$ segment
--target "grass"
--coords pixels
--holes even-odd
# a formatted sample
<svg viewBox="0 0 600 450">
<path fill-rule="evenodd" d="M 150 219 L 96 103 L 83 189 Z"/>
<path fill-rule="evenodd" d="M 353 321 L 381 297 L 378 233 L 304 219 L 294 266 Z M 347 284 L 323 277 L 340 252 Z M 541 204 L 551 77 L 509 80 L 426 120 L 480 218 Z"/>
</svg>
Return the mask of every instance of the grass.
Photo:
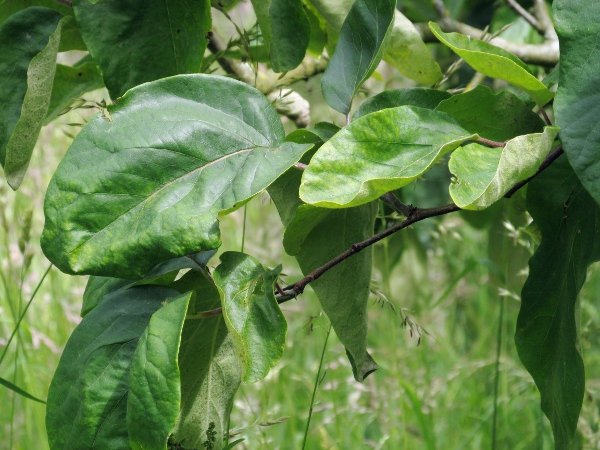
<svg viewBox="0 0 600 450">
<path fill-rule="evenodd" d="M 507 295 L 500 297 L 491 266 L 487 230 L 470 227 L 461 216 L 455 215 L 433 224 L 408 230 L 406 238 L 395 238 L 377 248 L 374 285 L 389 301 L 374 296 L 369 307 L 369 350 L 381 367 L 362 384 L 354 382 L 343 347 L 333 332 L 323 352 L 328 324 L 311 289 L 299 299 L 282 305 L 289 327 L 285 355 L 264 381 L 240 388 L 230 423 L 234 434 L 245 439 L 238 449 L 301 449 L 314 391 L 315 396 L 306 449 L 457 449 L 492 448 L 493 421 L 496 416 L 495 449 L 548 449 L 552 442 L 550 426 L 539 410 L 539 395 L 531 379 L 518 360 L 513 339 L 519 303 L 511 294 L 515 286 L 505 286 Z M 0 335 L 2 350 L 20 314 L 48 265 L 38 246 L 43 222 L 42 209 L 43 195 L 49 179 L 69 141 L 62 125 L 44 129 L 29 173 L 21 190 L 15 194 L 2 185 L 0 199 L 3 203 L 0 230 Z M 52 268 L 38 292 L 0 366 L 0 375 L 38 398 L 46 398 L 48 387 L 66 341 L 77 323 L 85 277 L 69 277 Z M 243 209 L 222 219 L 224 242 L 223 251 L 243 249 L 268 266 L 282 263 L 289 282 L 301 276 L 295 261 L 283 252 L 281 242 L 282 230 L 275 208 L 266 196 L 259 196 L 248 204 L 246 222 Z M 579 427 L 584 448 L 595 448 L 600 440 L 599 420 L 600 377 L 600 340 L 597 299 L 600 288 L 600 271 L 592 270 L 581 296 L 583 351 L 588 376 L 586 397 Z M 45 406 L 23 398 L 0 386 L 0 449 L 47 449 L 44 424 Z M 398 261 L 391 270 L 382 270 L 386 261 Z M 502 229 L 507 243 L 511 246 L 510 229 Z M 31 230 L 26 233 L 29 210 L 31 214 Z M 497 409 L 493 404 L 497 381 Z M 398 244 L 405 247 L 398 256 Z M 64 123 L 77 121 L 67 117 Z"/>
</svg>

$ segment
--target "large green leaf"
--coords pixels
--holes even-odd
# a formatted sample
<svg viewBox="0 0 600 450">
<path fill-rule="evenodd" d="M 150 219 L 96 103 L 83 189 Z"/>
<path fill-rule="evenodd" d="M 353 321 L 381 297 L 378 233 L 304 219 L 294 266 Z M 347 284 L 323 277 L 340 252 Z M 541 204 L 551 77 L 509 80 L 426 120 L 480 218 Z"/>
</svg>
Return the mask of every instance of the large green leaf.
<svg viewBox="0 0 600 450">
<path fill-rule="evenodd" d="M 274 72 L 284 72 L 295 68 L 302 62 L 309 44 L 311 30 L 309 21 L 301 0 L 271 0 L 271 4 L 269 10 L 269 17 L 272 36 L 270 48 L 270 59 Z"/>
<path fill-rule="evenodd" d="M 398 11 L 395 11 L 393 27 L 390 33 L 390 39 L 383 59 L 390 64 L 407 77 L 420 83 L 429 84 L 433 84 L 442 79 L 443 75 L 439 66 L 423 40 L 420 34 L 411 21 Z"/>
<path fill-rule="evenodd" d="M 31 7 L 45 7 L 56 11 L 65 16 L 71 16 L 74 20 L 65 21 L 62 27 L 59 48 L 59 52 L 63 52 L 73 50 L 87 50 L 83 41 L 77 24 L 73 16 L 73 11 L 70 7 L 55 0 L 4 0 L 0 2 L 0 24 L 16 13 L 24 9 Z"/>
<path fill-rule="evenodd" d="M 182 330 L 192 292 L 188 292 L 174 299 L 154 313 L 140 338 L 131 363 L 129 377 L 129 390 L 127 398 L 127 427 L 132 449 L 158 449 L 165 448 L 169 437 L 179 415 L 181 392 L 178 358 Z"/>
<path fill-rule="evenodd" d="M 344 114 L 348 114 L 355 93 L 370 76 L 374 71 L 382 58 L 393 22 L 396 0 L 356 0 L 351 9 L 342 27 L 339 40 L 321 82 L 323 97 L 332 108 Z"/>
<path fill-rule="evenodd" d="M 581 0 L 555 0 L 553 4 L 556 28 L 560 43 L 560 83 L 558 87 L 554 106 L 557 125 L 561 127 L 560 137 L 566 154 L 574 170 L 584 186 L 596 201 L 600 204 L 600 158 L 598 150 L 600 142 L 600 133 L 598 127 L 598 119 L 600 115 L 600 86 L 598 82 L 598 74 L 600 70 L 600 59 L 597 55 L 600 50 L 600 42 L 598 38 L 600 31 L 600 3 Z"/>
<path fill-rule="evenodd" d="M 283 354 L 287 324 L 274 295 L 275 286 L 281 267 L 271 270 L 264 267 L 251 256 L 236 252 L 226 252 L 221 255 L 221 264 L 215 269 L 214 279 L 221 296 L 225 321 L 232 336 L 243 367 L 243 381 L 249 383 L 257 381 L 265 377 Z"/>
<path fill-rule="evenodd" d="M 546 127 L 543 133 L 519 136 L 508 141 L 504 147 L 489 148 L 478 144 L 471 144 L 457 149 L 452 155 L 449 162 L 449 169 L 455 176 L 450 187 L 450 194 L 456 205 L 463 209 L 479 210 L 487 208 L 500 199 L 517 183 L 534 175 L 545 158 L 552 149 L 552 145 L 559 131 L 559 127 Z"/>
<path fill-rule="evenodd" d="M 364 240 L 372 236 L 376 208 L 374 203 L 354 208 L 339 210 L 319 208 L 304 204 L 299 200 L 298 191 L 300 184 L 301 172 L 291 169 L 269 187 L 269 192 L 277 208 L 286 229 L 284 236 L 284 245 L 287 252 L 295 256 L 304 274 L 307 274 L 346 250 L 353 244 Z M 367 338 L 367 306 L 370 289 L 372 258 L 372 249 L 367 249 L 344 261 L 311 284 L 339 339 L 346 348 L 356 380 L 361 381 L 370 373 L 378 368 L 366 350 Z"/>
<path fill-rule="evenodd" d="M 220 449 L 223 444 L 223 437 L 228 433 L 229 417 L 232 408 L 234 396 L 240 383 L 242 371 L 231 336 L 228 332 L 223 315 L 216 315 L 211 317 L 198 320 L 186 320 L 183 328 L 179 358 L 182 396 L 180 414 L 177 425 L 173 433 L 173 441 L 187 448 L 210 448 L 205 442 L 213 443 L 213 449 Z M 196 294 L 195 304 L 196 312 L 212 310 L 222 305 L 217 289 L 210 279 L 198 272 L 186 274 L 180 281 L 192 283 Z"/>
<path fill-rule="evenodd" d="M 448 92 L 434 89 L 420 88 L 404 88 L 406 89 L 387 90 L 380 93 L 365 101 L 353 115 L 353 121 L 367 114 L 384 109 L 402 106 L 415 106 L 430 109 L 435 109 L 441 102 L 450 98 L 452 96 Z"/>
<path fill-rule="evenodd" d="M 600 209 L 580 183 L 565 158 L 560 158 L 528 185 L 527 209 L 541 230 L 542 242 L 529 263 L 529 275 L 521 295 L 522 299 L 515 339 L 520 359 L 531 374 L 541 393 L 543 411 L 550 420 L 555 438 L 556 450 L 570 449 L 577 426 L 577 422 L 583 399 L 585 378 L 580 346 L 579 311 L 577 296 L 585 280 L 588 265 L 600 259 Z"/>
<path fill-rule="evenodd" d="M 50 101 L 61 29 L 65 20 L 61 14 L 48 8 L 32 7 L 19 11 L 0 25 L 0 106 L 0 162 L 4 168 L 6 179 L 13 190 L 18 188 L 24 176 Z"/>
<path fill-rule="evenodd" d="M 126 2 L 119 0 L 103 0 L 93 4 L 88 0 L 73 0 L 73 8 L 84 40 L 91 54 L 100 67 L 104 76 L 104 80 L 112 98 L 120 97 L 129 89 L 142 83 L 174 75 L 198 72 L 207 43 L 206 35 L 211 28 L 210 0 L 134 0 Z"/>
<path fill-rule="evenodd" d="M 250 198 L 265 188 L 298 160 L 310 146 L 284 142 L 284 130 L 276 112 L 265 97 L 252 87 L 228 78 L 204 75 L 182 75 L 147 84 L 131 90 L 115 105 L 109 107 L 110 120 L 99 114 L 80 132 L 59 166 L 48 188 L 45 206 L 46 220 L 41 246 L 49 258 L 64 272 L 135 278 L 142 276 L 158 263 L 180 256 L 218 247 L 220 243 L 217 215 Z"/>
<path fill-rule="evenodd" d="M 151 286 L 130 289 L 106 301 L 90 312 L 77 327 L 71 336 L 62 355 L 48 393 L 46 424 L 51 447 L 62 450 L 88 448 L 130 449 L 126 420 L 130 365 L 140 337 L 146 328 L 152 316 L 166 300 L 180 296 L 178 292 L 163 287 Z"/>
<path fill-rule="evenodd" d="M 413 106 L 401 106 L 380 111 L 364 116 L 344 128 L 319 149 L 304 172 L 300 189 L 300 198 L 307 203 L 328 208 L 340 208 L 354 206 L 370 202 L 385 193 L 405 186 L 430 168 L 434 162 L 466 141 L 478 137 L 460 126 L 457 121 L 447 114 Z"/>
<path fill-rule="evenodd" d="M 490 77 L 504 80 L 511 83 L 529 93 L 541 107 L 553 98 L 553 93 L 540 81 L 532 74 L 526 64 L 509 52 L 483 41 L 457 33 L 443 33 L 437 24 L 430 22 L 430 28 L 436 37 L 455 52 L 477 71 Z"/>
<path fill-rule="evenodd" d="M 515 95 L 507 91 L 502 91 L 495 95 L 487 86 L 478 85 L 475 89 L 459 95 L 455 95 L 439 103 L 436 110 L 445 112 L 453 116 L 465 129 L 488 139 L 502 142 L 521 135 L 543 132 L 544 121 L 536 114 L 520 99 Z"/>
<path fill-rule="evenodd" d="M 61 112 L 73 102 L 73 100 L 80 97 L 87 92 L 100 88 L 104 86 L 103 78 L 96 64 L 92 61 L 88 61 L 73 67 L 57 64 L 49 107 L 44 122 L 46 124 L 58 117 Z"/>
</svg>

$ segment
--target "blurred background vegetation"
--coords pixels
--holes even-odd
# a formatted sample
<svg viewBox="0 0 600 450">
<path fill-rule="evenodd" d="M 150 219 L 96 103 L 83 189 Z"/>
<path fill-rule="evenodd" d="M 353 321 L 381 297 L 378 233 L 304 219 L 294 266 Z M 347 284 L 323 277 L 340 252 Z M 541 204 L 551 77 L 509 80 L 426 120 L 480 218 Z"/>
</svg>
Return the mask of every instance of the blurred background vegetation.
<svg viewBox="0 0 600 450">
<path fill-rule="evenodd" d="M 519 306 L 519 295 L 536 236 L 523 209 L 523 193 L 482 213 L 450 215 L 410 227 L 376 246 L 369 320 L 369 351 L 381 367 L 362 384 L 355 382 L 343 347 L 332 332 L 325 348 L 328 323 L 310 289 L 297 300 L 282 304 L 289 326 L 285 355 L 264 381 L 239 388 L 231 421 L 232 435 L 246 439 L 237 449 L 300 449 L 322 354 L 323 358 L 306 449 L 547 449 L 553 447 L 550 426 L 540 410 L 538 390 L 518 359 L 513 339 Z M 86 277 L 70 277 L 53 268 L 43 277 L 50 264 L 40 251 L 39 239 L 43 225 L 43 199 L 49 179 L 79 128 L 98 110 L 75 109 L 43 129 L 28 174 L 19 192 L 12 192 L 2 180 L 0 188 L 0 376 L 43 400 L 67 339 L 80 319 L 79 313 Z M 221 225 L 224 244 L 220 251 L 243 249 L 266 265 L 282 264 L 289 283 L 302 276 L 295 260 L 284 253 L 281 243 L 282 229 L 275 207 L 266 194 L 254 198 L 245 208 L 222 218 Z M 600 271 L 593 266 L 580 297 L 582 350 L 587 372 L 586 395 L 578 429 L 581 448 L 600 449 L 600 317 L 597 299 L 600 288 Z M 44 423 L 45 406 L 17 395 L 0 385 L 0 449 L 48 449 Z M 446 1 L 453 16 L 481 28 L 491 21 L 496 28 L 516 20 L 506 32 L 514 40 L 536 40 L 530 26 L 492 1 Z M 448 203 L 449 174 L 443 163 L 400 194 L 405 202 L 425 207 Z M 343 124 L 343 117 L 326 106 L 320 94 L 320 78 L 315 78 L 292 87 L 310 101 L 312 124 L 322 120 Z M 360 96 L 359 102 L 385 89 L 409 87 L 413 84 L 383 62 Z M 399 6 L 413 21 L 435 20 L 434 11 L 423 2 L 399 1 Z M 454 73 L 445 87 L 464 87 L 475 74 L 464 66 Z M 250 27 L 255 21 L 243 3 L 229 14 L 240 27 Z M 227 35 L 236 32 L 227 19 L 215 12 L 215 27 Z M 5 345 L 37 287 L 40 286 L 9 348 Z M 437 46 L 431 46 L 445 69 L 454 61 L 451 55 Z M 87 100 L 109 99 L 105 90 L 84 95 Z M 390 218 L 383 207 L 376 227 L 385 227 Z M 73 63 L 82 55 L 60 55 Z"/>
</svg>

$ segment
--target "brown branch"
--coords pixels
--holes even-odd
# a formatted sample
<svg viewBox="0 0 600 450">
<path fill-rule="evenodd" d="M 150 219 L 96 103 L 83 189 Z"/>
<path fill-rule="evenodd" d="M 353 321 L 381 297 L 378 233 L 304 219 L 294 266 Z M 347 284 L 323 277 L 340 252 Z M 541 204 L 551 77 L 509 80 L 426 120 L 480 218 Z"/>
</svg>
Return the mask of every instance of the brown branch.
<svg viewBox="0 0 600 450">
<path fill-rule="evenodd" d="M 504 147 L 506 146 L 506 142 L 499 142 L 480 137 L 476 140 L 480 143 L 487 145 L 491 147 L 495 147 L 499 148 Z"/>
<path fill-rule="evenodd" d="M 526 63 L 553 67 L 559 62 L 559 46 L 557 40 L 550 39 L 541 44 L 522 44 L 509 41 L 498 37 L 491 39 L 490 43 L 514 54 Z M 484 35 L 484 31 L 455 20 L 449 17 L 445 17 L 436 22 L 444 32 L 457 32 L 479 39 L 483 39 Z M 426 23 L 414 23 L 415 26 L 425 42 L 439 42 L 439 40 L 435 37 Z"/>
<path fill-rule="evenodd" d="M 527 21 L 530 25 L 538 31 L 541 35 L 545 35 L 545 31 L 546 31 L 536 17 L 535 17 L 524 8 L 515 0 L 506 0 L 506 2 L 509 6 L 511 8 Z"/>
<path fill-rule="evenodd" d="M 380 199 L 394 210 L 394 211 L 403 216 L 408 217 L 413 213 L 416 208 L 411 205 L 406 205 L 399 200 L 392 192 L 388 192 L 380 197 Z"/>
<path fill-rule="evenodd" d="M 560 145 L 552 150 L 540 166 L 534 175 L 514 185 L 504 196 L 506 198 L 510 198 L 520 189 L 529 182 L 536 177 L 543 171 L 547 168 L 559 157 L 564 153 L 562 145 Z"/>
</svg>

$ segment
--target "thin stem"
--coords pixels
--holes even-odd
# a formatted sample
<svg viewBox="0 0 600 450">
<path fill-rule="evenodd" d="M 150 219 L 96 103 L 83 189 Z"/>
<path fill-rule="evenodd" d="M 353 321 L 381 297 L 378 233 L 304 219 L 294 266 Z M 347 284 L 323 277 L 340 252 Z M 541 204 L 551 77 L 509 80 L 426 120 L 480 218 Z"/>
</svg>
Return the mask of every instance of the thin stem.
<svg viewBox="0 0 600 450">
<path fill-rule="evenodd" d="M 537 19 L 524 8 L 515 0 L 506 0 L 506 2 L 509 6 L 529 23 L 533 27 L 542 35 L 545 35 L 545 30 Z"/>
<path fill-rule="evenodd" d="M 544 108 L 545 107 L 539 106 L 540 113 L 541 113 L 544 119 L 544 120 L 548 126 L 552 126 L 553 125 L 551 121 Z"/>
<path fill-rule="evenodd" d="M 241 252 L 242 253 L 244 252 L 245 240 L 246 229 L 247 209 L 247 203 L 244 207 L 243 222 L 242 233 Z"/>
<path fill-rule="evenodd" d="M 493 396 L 493 409 L 492 432 L 492 444 L 491 449 L 496 450 L 497 432 L 497 423 L 498 401 L 499 371 L 500 373 L 500 359 L 502 342 L 503 328 L 503 324 L 504 306 L 505 302 L 503 297 L 500 297 L 500 311 L 497 338 L 496 346 L 497 344 L 495 366 L 495 374 Z"/>
<path fill-rule="evenodd" d="M 560 145 L 550 152 L 544 161 L 534 175 L 518 183 L 509 190 L 504 196 L 506 198 L 510 198 L 520 189 L 553 163 L 554 161 L 564 153 L 562 145 Z"/>
<path fill-rule="evenodd" d="M 302 450 L 305 450 L 307 440 L 310 423 L 313 411 L 313 408 L 317 390 L 320 383 L 320 375 L 323 364 L 325 354 L 327 345 L 331 330 L 331 324 L 330 322 L 328 328 L 326 332 L 326 337 L 323 345 L 322 352 L 318 369 L 312 394 L 309 410 L 302 447 Z"/>
<path fill-rule="evenodd" d="M 476 140 L 479 142 L 486 145 L 493 147 L 504 147 L 506 146 L 506 142 L 499 142 L 480 137 Z"/>
<path fill-rule="evenodd" d="M 402 216 L 409 217 L 415 208 L 411 205 L 406 205 L 399 200 L 392 192 L 388 192 L 380 197 L 381 200 L 389 206 L 396 212 Z"/>
<path fill-rule="evenodd" d="M 11 334 L 5 346 L 2 356 L 0 356 L 0 364 L 1 364 L 7 352 L 9 346 L 11 342 L 18 330 L 20 326 L 20 324 L 24 317 L 28 309 L 47 275 L 53 266 L 51 263 L 42 276 L 38 284 L 34 290 L 29 300 L 19 318 L 14 329 Z"/>
<path fill-rule="evenodd" d="M 307 165 L 299 162 L 296 162 L 293 167 L 302 171 L 304 171 L 307 167 Z"/>
</svg>

